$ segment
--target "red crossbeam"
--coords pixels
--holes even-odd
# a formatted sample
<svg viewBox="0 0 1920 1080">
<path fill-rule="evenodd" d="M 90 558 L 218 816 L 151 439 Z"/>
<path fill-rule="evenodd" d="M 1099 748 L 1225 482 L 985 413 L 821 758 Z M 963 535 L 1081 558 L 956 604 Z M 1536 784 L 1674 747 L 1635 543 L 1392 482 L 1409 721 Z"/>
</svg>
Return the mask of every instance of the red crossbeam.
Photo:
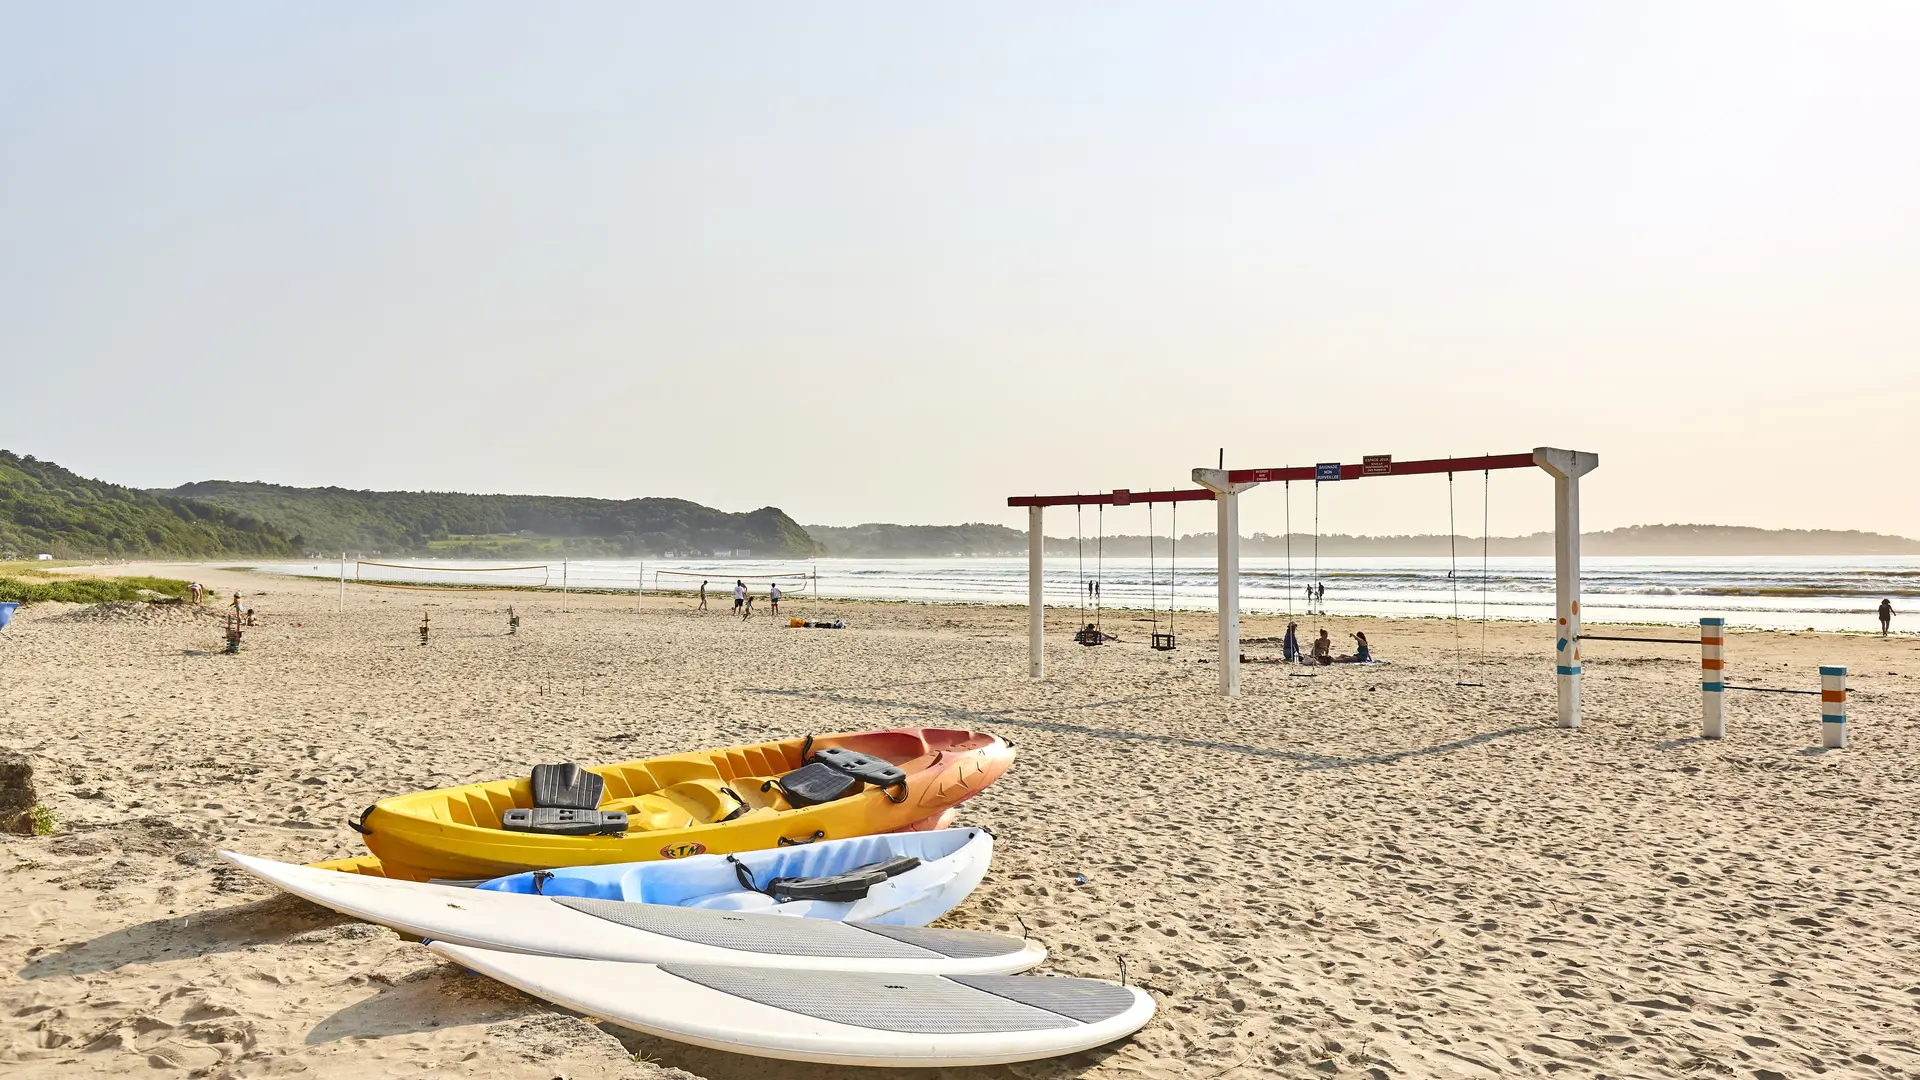
<svg viewBox="0 0 1920 1080">
<path fill-rule="evenodd" d="M 1389 462 L 1386 472 L 1364 472 L 1365 466 L 1361 464 L 1341 464 L 1340 479 L 1347 480 L 1389 475 L 1395 476 L 1454 472 L 1460 473 L 1536 466 L 1533 453 Z M 1229 483 L 1260 483 L 1296 480 L 1310 481 L 1316 478 L 1316 466 L 1228 470 Z"/>
<path fill-rule="evenodd" d="M 1008 502 L 1009 507 L 1076 505 L 1102 505 L 1123 506 L 1140 503 L 1163 503 L 1189 501 L 1213 501 L 1216 495 L 1210 490 L 1201 488 L 1143 492 L 1120 489 L 1105 493 L 1043 496 L 1038 495 L 1009 497 Z"/>
</svg>

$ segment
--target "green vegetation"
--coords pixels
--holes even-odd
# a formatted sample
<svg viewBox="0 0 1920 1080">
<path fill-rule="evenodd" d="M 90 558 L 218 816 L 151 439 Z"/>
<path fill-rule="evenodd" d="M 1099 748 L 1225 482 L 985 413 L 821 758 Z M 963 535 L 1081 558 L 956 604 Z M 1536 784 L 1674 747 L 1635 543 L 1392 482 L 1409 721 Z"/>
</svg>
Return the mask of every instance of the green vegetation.
<svg viewBox="0 0 1920 1080">
<path fill-rule="evenodd" d="M 0 602 L 16 602 L 27 604 L 49 601 L 76 603 L 99 603 L 150 599 L 145 593 L 157 593 L 167 597 L 184 598 L 189 582 L 151 577 L 98 578 L 70 576 L 45 578 L 0 577 Z"/>
<path fill-rule="evenodd" d="M 30 812 L 35 836 L 50 836 L 54 831 L 57 824 L 57 818 L 55 812 L 49 807 L 42 805 L 35 805 Z"/>
<path fill-rule="evenodd" d="M 578 557 L 656 556 L 668 552 L 696 554 L 746 549 L 759 558 L 816 555 L 821 547 L 786 513 L 771 507 L 745 513 L 727 513 L 679 499 L 646 498 L 622 501 L 567 497 L 347 490 L 340 488 L 298 488 L 255 482 L 205 481 L 171 489 L 165 496 L 206 504 L 268 523 L 282 532 L 302 537 L 307 551 L 403 554 L 428 552 L 445 557 L 514 558 L 566 555 Z"/>
<path fill-rule="evenodd" d="M 13 560 L 47 552 L 63 559 L 104 556 L 127 557 L 203 558 L 225 555 L 288 555 L 301 550 L 302 543 L 242 512 L 162 494 L 150 493 L 81 477 L 56 465 L 0 450 L 0 559 Z"/>
</svg>

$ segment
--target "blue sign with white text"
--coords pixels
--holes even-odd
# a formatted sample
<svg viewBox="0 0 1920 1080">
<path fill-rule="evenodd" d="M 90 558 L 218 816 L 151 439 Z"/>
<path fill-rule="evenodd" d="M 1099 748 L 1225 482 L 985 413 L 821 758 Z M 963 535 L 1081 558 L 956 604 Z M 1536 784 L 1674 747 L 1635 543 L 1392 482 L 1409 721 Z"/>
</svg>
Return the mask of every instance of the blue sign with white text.
<svg viewBox="0 0 1920 1080">
<path fill-rule="evenodd" d="M 1341 479 L 1341 463 L 1322 463 L 1316 464 L 1316 481 L 1337 481 Z"/>
</svg>

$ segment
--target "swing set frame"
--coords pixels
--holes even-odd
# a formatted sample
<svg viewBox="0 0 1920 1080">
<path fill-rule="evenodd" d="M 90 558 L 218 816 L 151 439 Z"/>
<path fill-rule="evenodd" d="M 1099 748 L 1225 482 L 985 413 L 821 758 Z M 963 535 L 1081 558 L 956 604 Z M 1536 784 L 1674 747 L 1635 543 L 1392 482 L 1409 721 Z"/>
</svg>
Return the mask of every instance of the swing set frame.
<svg viewBox="0 0 1920 1080">
<path fill-rule="evenodd" d="M 1564 728 L 1580 728 L 1580 540 L 1579 479 L 1600 464 L 1596 453 L 1539 446 L 1527 453 L 1395 462 L 1383 455 L 1357 464 L 1325 463 L 1313 466 L 1251 469 L 1195 468 L 1191 477 L 1200 488 L 1138 493 L 1123 489 L 1093 495 L 1021 496 L 1009 497 L 1008 506 L 1029 508 L 1029 674 L 1044 679 L 1043 515 L 1047 506 L 1126 505 L 1137 502 L 1213 501 L 1216 506 L 1219 678 L 1219 696 L 1235 697 L 1240 695 L 1239 558 L 1238 497 L 1258 484 L 1312 479 L 1322 483 L 1387 476 L 1465 473 L 1539 467 L 1554 477 L 1556 596 L 1555 666 L 1558 722 Z"/>
</svg>

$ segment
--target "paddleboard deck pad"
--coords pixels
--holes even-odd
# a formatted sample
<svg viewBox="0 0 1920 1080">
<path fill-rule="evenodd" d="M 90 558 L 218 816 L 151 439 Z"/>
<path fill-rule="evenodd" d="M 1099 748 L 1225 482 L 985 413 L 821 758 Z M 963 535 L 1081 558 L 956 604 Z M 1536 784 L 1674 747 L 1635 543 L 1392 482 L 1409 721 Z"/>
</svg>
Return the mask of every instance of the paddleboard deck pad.
<svg viewBox="0 0 1920 1080">
<path fill-rule="evenodd" d="M 1154 1000 L 1137 988 L 1096 980 L 1018 975 L 931 975 L 852 972 L 797 972 L 696 964 L 637 964 L 508 953 L 434 941 L 428 947 L 460 965 L 567 1008 L 666 1039 L 753 1056 L 848 1065 L 910 1067 L 987 1065 L 1052 1057 L 1088 1049 L 1131 1035 L 1153 1017 Z"/>
<path fill-rule="evenodd" d="M 537 896 L 344 874 L 221 851 L 223 857 L 275 886 L 330 909 L 425 939 L 510 952 L 624 962 L 714 964 L 790 970 L 949 974 L 984 974 L 1023 971 L 1043 961 L 1047 951 L 1037 943 L 997 933 L 798 918 L 570 896 Z"/>
</svg>

